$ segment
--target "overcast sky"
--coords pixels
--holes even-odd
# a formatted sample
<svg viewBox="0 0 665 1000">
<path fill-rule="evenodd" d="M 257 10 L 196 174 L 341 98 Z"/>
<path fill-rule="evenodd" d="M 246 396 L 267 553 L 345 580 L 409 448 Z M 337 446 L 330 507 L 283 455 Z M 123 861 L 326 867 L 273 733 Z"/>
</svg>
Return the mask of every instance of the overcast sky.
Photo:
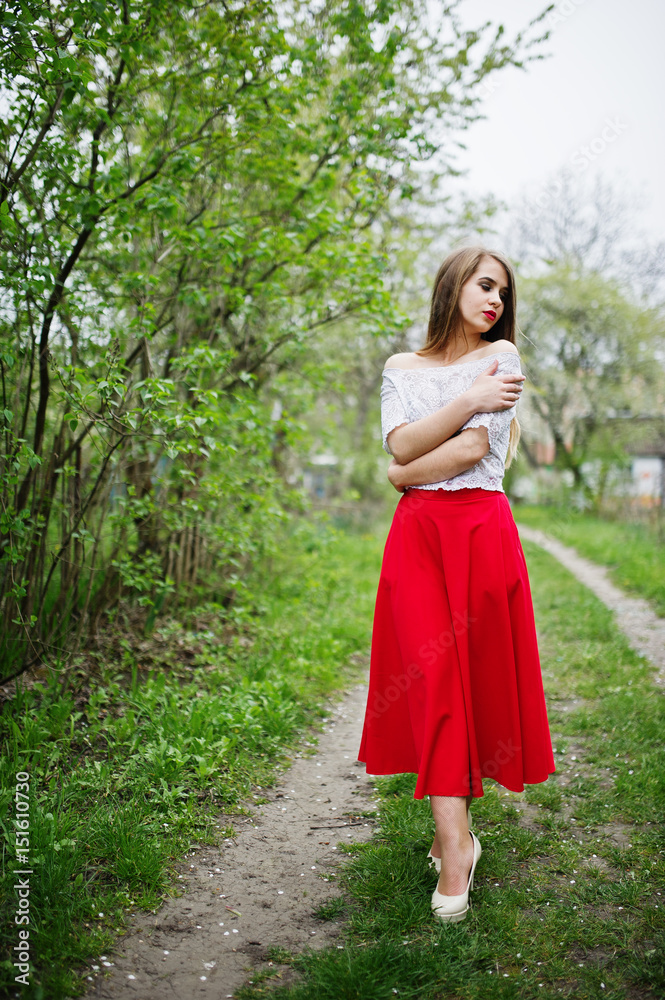
<svg viewBox="0 0 665 1000">
<path fill-rule="evenodd" d="M 557 0 L 554 8 L 560 22 L 552 26 L 551 34 L 540 50 L 551 54 L 547 59 L 530 64 L 525 72 L 511 67 L 492 76 L 494 90 L 484 98 L 481 109 L 488 119 L 475 122 L 460 138 L 469 148 L 458 151 L 456 165 L 469 171 L 465 177 L 446 181 L 448 191 L 461 189 L 473 196 L 491 193 L 508 202 L 525 191 L 536 196 L 556 170 L 566 165 L 589 179 L 596 171 L 644 197 L 644 209 L 634 221 L 654 241 L 665 236 L 665 114 L 662 100 L 665 90 L 665 0 Z M 473 28 L 488 20 L 504 24 L 508 41 L 548 4 L 542 0 L 463 0 L 458 10 L 466 27 Z"/>
</svg>

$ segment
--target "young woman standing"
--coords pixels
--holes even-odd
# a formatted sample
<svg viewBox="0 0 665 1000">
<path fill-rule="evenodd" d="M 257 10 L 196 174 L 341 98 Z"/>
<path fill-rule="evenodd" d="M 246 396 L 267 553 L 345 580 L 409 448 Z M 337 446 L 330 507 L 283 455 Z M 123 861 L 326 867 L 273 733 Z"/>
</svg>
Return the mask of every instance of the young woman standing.
<svg viewBox="0 0 665 1000">
<path fill-rule="evenodd" d="M 480 247 L 466 247 L 449 254 L 435 278 L 426 344 L 419 351 L 389 357 L 384 369 L 381 402 L 383 447 L 393 458 L 387 476 L 401 494 L 386 542 L 374 613 L 368 699 L 359 757 L 370 774 L 416 773 L 415 799 L 429 795 L 436 830 L 429 856 L 440 877 L 432 898 L 432 911 L 440 920 L 457 921 L 465 917 L 481 847 L 467 820 L 471 798 L 483 796 L 482 778 L 490 777 L 511 791 L 522 791 L 525 784 L 542 782 L 555 770 L 545 703 L 529 581 L 520 540 L 502 484 L 504 470 L 515 454 L 520 432 L 515 414 L 523 379 L 516 345 L 516 295 L 513 269 L 503 254 Z"/>
</svg>

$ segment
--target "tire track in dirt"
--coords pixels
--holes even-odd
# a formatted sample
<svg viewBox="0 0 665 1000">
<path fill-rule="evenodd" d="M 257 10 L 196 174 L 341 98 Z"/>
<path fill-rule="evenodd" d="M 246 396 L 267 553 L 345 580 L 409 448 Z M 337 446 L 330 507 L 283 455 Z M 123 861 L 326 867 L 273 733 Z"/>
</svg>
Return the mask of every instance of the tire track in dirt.
<svg viewBox="0 0 665 1000">
<path fill-rule="evenodd" d="M 269 800 L 260 805 L 251 803 L 252 817 L 219 817 L 223 826 L 234 825 L 237 834 L 216 848 L 198 846 L 174 867 L 186 887 L 183 895 L 166 901 L 157 913 L 136 913 L 116 949 L 91 964 L 91 986 L 85 997 L 109 1000 L 163 1000 L 168 996 L 216 1000 L 228 997 L 256 971 L 268 967 L 270 948 L 277 947 L 296 952 L 333 945 L 342 928 L 336 920 L 320 921 L 314 915 L 318 907 L 338 897 L 334 878 L 345 856 L 336 845 L 369 840 L 373 831 L 372 822 L 360 815 L 375 808 L 373 787 L 357 757 L 367 692 L 366 685 L 358 685 L 339 703 L 331 707 L 324 730 L 310 756 L 299 754 L 275 786 L 255 793 Z M 272 965 L 284 983 L 293 975 L 289 966 Z"/>
</svg>

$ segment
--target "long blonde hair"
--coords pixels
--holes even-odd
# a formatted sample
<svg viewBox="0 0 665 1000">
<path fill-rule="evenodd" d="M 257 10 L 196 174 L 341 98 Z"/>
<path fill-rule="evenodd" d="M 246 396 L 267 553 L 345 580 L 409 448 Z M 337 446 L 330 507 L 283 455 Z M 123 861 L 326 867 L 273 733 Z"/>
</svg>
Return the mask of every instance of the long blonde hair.
<svg viewBox="0 0 665 1000">
<path fill-rule="evenodd" d="M 491 343 L 503 339 L 516 345 L 516 334 L 519 330 L 516 320 L 516 303 L 515 276 L 511 263 L 502 253 L 475 245 L 454 250 L 445 258 L 436 275 L 432 295 L 426 344 L 414 353 L 423 357 L 444 351 L 459 329 L 463 329 L 459 307 L 459 298 L 462 286 L 477 270 L 483 257 L 490 256 L 503 266 L 508 276 L 508 292 L 501 317 L 483 339 Z M 505 465 L 507 469 L 516 455 L 521 432 L 517 416 L 511 419 L 509 444 Z"/>
</svg>

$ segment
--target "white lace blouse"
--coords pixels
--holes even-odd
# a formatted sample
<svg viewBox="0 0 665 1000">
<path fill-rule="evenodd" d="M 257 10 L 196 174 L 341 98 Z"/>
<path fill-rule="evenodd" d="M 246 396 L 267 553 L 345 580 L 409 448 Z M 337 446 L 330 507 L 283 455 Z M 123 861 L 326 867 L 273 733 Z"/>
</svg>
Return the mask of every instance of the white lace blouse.
<svg viewBox="0 0 665 1000">
<path fill-rule="evenodd" d="M 393 429 L 406 422 L 412 422 L 427 416 L 446 405 L 469 388 L 495 356 L 499 362 L 496 374 L 521 372 L 519 356 L 515 353 L 503 351 L 487 355 L 474 361 L 444 366 L 413 369 L 391 368 L 384 369 L 381 391 L 381 415 L 383 446 L 385 451 L 392 455 L 386 438 Z M 471 416 L 460 430 L 484 426 L 488 429 L 489 451 L 476 465 L 454 477 L 440 482 L 418 485 L 419 489 L 455 489 L 481 487 L 485 489 L 503 491 L 502 483 L 508 446 L 511 421 L 516 414 L 517 402 L 512 407 L 491 413 L 479 412 Z"/>
</svg>

